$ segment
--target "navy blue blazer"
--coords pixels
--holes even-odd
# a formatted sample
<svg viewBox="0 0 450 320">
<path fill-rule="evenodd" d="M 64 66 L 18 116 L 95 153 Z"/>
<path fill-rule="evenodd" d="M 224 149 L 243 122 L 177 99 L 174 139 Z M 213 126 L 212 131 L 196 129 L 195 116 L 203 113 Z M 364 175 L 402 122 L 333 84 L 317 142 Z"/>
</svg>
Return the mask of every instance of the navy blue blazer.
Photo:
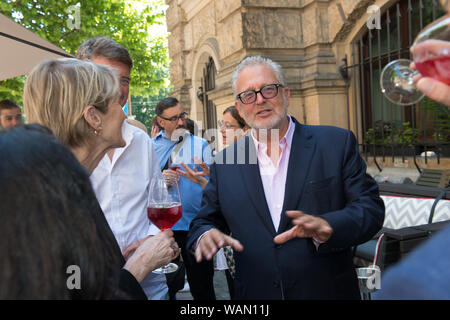
<svg viewBox="0 0 450 320">
<path fill-rule="evenodd" d="M 217 228 L 239 240 L 244 247 L 243 251 L 234 253 L 236 270 L 235 281 L 236 299 L 360 299 L 357 278 L 353 265 L 351 247 L 366 242 L 381 229 L 384 219 L 384 204 L 379 195 L 377 183 L 366 173 L 366 166 L 359 154 L 356 139 L 351 131 L 329 126 L 313 126 L 301 125 L 294 119 L 295 127 L 288 167 L 284 204 L 278 232 L 274 228 L 266 200 L 257 162 L 254 141 L 248 136 L 219 153 L 211 167 L 210 180 L 204 191 L 200 212 L 191 223 L 187 244 L 190 249 L 199 236 L 211 228 Z M 327 220 L 333 230 L 331 238 L 317 249 L 310 238 L 303 239 L 295 238 L 282 245 L 275 245 L 273 237 L 293 227 L 292 220 L 283 213 L 287 210 L 300 210 L 308 214 L 317 215 Z"/>
</svg>

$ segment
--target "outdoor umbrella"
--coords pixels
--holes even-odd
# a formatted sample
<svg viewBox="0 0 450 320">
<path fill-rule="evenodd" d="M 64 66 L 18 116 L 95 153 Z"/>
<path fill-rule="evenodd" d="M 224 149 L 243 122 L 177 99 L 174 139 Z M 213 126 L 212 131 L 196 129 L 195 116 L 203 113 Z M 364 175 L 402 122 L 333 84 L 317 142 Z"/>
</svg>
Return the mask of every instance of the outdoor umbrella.
<svg viewBox="0 0 450 320">
<path fill-rule="evenodd" d="M 0 15 L 0 81 L 29 73 L 31 69 L 45 59 L 53 58 L 72 57 L 68 53 L 47 41 L 1 14 Z"/>
</svg>

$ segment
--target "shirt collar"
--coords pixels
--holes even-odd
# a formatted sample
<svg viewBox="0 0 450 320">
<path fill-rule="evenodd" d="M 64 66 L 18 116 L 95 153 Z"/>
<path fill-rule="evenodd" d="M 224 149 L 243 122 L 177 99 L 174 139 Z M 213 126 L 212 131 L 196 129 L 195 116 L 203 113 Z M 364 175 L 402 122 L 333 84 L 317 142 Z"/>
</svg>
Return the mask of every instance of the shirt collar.
<svg viewBox="0 0 450 320">
<path fill-rule="evenodd" d="M 160 130 L 158 133 L 153 139 L 160 139 L 163 135 L 163 130 Z"/>
<path fill-rule="evenodd" d="M 174 143 L 178 143 L 176 141 L 172 141 L 165 133 L 165 129 L 161 130 L 160 131 L 154 138 L 155 139 L 165 139 L 170 141 Z M 192 134 L 187 130 L 186 129 L 183 135 L 186 139 L 186 136 L 190 136 Z"/>
<path fill-rule="evenodd" d="M 125 119 L 124 122 L 122 126 L 122 134 L 123 138 L 125 141 L 127 146 L 130 144 L 133 138 L 134 134 L 134 129 L 133 125 L 129 124 Z"/>
<path fill-rule="evenodd" d="M 289 115 L 288 114 L 289 121 L 289 125 L 287 130 L 285 134 L 280 140 L 280 144 L 283 149 L 286 145 L 290 150 L 292 142 L 293 138 L 293 134 L 295 130 L 295 124 L 292 119 L 293 118 Z M 256 139 L 254 129 L 251 129 L 251 133 L 250 135 L 252 138 L 254 142 L 257 151 L 258 150 L 264 150 L 267 148 L 267 144 L 265 144 L 261 142 Z"/>
</svg>

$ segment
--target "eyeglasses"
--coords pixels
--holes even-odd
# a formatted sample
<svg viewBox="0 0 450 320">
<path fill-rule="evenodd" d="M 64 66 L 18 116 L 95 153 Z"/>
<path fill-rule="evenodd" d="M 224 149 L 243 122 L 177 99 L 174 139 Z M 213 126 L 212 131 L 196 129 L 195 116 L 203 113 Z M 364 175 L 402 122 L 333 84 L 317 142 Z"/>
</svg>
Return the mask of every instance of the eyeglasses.
<svg viewBox="0 0 450 320">
<path fill-rule="evenodd" d="M 166 118 L 160 115 L 159 117 L 163 119 L 168 121 L 175 122 L 179 120 L 180 119 L 185 119 L 187 114 L 188 113 L 184 112 L 179 115 L 175 116 L 174 116 L 170 118 Z"/>
<path fill-rule="evenodd" d="M 218 127 L 220 128 L 224 127 L 226 129 L 230 129 L 237 128 L 237 126 L 227 123 L 225 123 L 222 121 L 218 121 Z"/>
<path fill-rule="evenodd" d="M 246 104 L 250 104 L 255 102 L 257 98 L 257 94 L 260 93 L 262 97 L 266 99 L 270 99 L 276 97 L 278 93 L 278 88 L 284 86 L 281 84 L 269 84 L 262 87 L 257 91 L 253 90 L 249 90 L 239 93 L 235 98 L 239 98 L 242 103 Z"/>
</svg>

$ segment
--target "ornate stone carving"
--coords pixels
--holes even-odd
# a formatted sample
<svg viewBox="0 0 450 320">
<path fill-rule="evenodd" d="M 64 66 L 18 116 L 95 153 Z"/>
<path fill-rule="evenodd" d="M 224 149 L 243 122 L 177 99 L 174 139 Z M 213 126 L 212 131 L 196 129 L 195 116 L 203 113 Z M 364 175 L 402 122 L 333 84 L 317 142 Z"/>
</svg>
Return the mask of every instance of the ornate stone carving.
<svg viewBox="0 0 450 320">
<path fill-rule="evenodd" d="M 298 48 L 300 45 L 300 17 L 298 11 L 277 11 L 269 9 L 264 9 L 260 10 L 248 10 L 248 12 L 243 14 L 243 38 L 244 47 L 249 49 L 256 48 Z"/>
</svg>

